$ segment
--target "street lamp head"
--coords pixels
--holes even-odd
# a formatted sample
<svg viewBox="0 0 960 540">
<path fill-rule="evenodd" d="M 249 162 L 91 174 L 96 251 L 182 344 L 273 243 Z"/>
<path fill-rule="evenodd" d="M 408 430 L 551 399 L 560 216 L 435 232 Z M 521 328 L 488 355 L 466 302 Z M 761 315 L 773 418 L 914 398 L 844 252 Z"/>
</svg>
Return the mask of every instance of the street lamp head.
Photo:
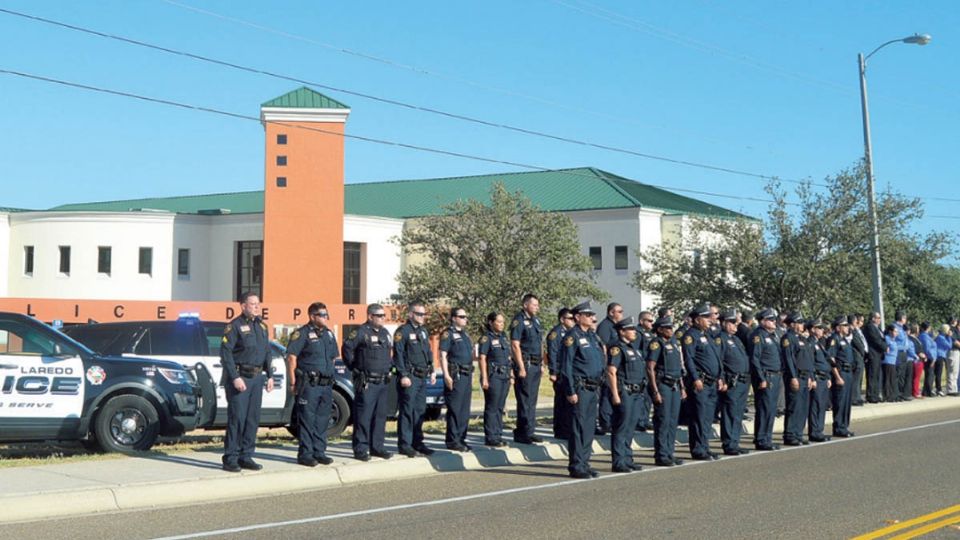
<svg viewBox="0 0 960 540">
<path fill-rule="evenodd" d="M 928 34 L 916 34 L 902 39 L 902 42 L 908 44 L 916 44 L 922 46 L 927 44 L 931 41 L 932 37 Z"/>
</svg>

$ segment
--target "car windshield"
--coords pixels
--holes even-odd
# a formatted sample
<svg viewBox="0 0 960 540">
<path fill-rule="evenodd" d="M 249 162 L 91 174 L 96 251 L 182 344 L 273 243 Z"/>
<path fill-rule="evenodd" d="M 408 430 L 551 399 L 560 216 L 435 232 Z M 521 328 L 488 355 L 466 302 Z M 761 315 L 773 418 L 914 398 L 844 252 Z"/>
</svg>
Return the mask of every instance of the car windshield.
<svg viewBox="0 0 960 540">
<path fill-rule="evenodd" d="M 94 354 L 90 349 L 62 333 L 57 331 L 41 322 L 15 319 L 0 319 L 0 354 L 43 356 L 71 356 L 90 355 Z"/>
</svg>

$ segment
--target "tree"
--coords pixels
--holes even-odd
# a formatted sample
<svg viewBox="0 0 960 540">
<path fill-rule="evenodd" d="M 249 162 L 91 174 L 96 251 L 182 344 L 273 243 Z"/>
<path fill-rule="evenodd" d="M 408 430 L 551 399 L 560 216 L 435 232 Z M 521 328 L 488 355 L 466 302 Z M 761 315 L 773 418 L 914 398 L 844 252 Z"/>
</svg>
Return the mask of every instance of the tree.
<svg viewBox="0 0 960 540">
<path fill-rule="evenodd" d="M 692 219 L 690 226 L 676 242 L 652 248 L 640 254 L 647 267 L 634 275 L 634 287 L 660 295 L 666 305 L 684 307 L 697 301 L 752 307 L 772 306 L 782 309 L 800 309 L 812 317 L 870 310 L 872 305 L 871 283 L 870 230 L 865 191 L 863 166 L 826 178 L 826 189 L 815 190 L 810 181 L 797 186 L 793 193 L 797 202 L 787 201 L 788 193 L 778 181 L 770 181 L 765 190 L 773 198 L 765 221 Z M 923 217 L 922 202 L 888 191 L 879 195 L 877 207 L 887 312 L 902 308 L 913 312 L 913 318 L 940 316 L 944 309 L 956 309 L 958 302 L 954 289 L 940 286 L 941 280 L 955 279 L 955 273 L 939 264 L 948 237 L 935 231 L 922 236 L 908 233 L 910 225 Z"/>
<path fill-rule="evenodd" d="M 519 307 L 521 297 L 527 293 L 535 293 L 546 310 L 588 299 L 604 302 L 608 295 L 597 287 L 591 275 L 592 263 L 581 251 L 576 227 L 567 215 L 541 211 L 522 192 L 509 193 L 500 182 L 491 186 L 489 205 L 475 200 L 460 201 L 444 207 L 443 215 L 425 217 L 410 225 L 398 242 L 408 257 L 423 257 L 424 262 L 411 265 L 399 275 L 399 296 L 402 303 L 418 299 L 435 306 L 442 304 L 466 308 L 477 328 L 488 312 L 499 311 L 510 317 Z"/>
</svg>

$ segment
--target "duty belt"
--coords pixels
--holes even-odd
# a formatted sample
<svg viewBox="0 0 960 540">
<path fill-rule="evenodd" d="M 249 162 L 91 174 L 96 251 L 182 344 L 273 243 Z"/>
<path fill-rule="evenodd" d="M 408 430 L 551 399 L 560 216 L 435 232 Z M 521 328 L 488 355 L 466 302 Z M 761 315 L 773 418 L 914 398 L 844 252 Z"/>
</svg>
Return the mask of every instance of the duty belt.
<svg viewBox="0 0 960 540">
<path fill-rule="evenodd" d="M 414 377 L 423 378 L 429 377 L 429 376 L 433 370 L 429 367 L 417 367 L 415 366 L 410 370 Z"/>
<path fill-rule="evenodd" d="M 510 369 L 508 365 L 500 365 L 490 364 L 488 366 L 488 370 L 491 374 L 504 375 L 508 375 Z"/>
<path fill-rule="evenodd" d="M 852 372 L 853 370 L 853 365 L 851 364 L 838 362 L 837 366 L 840 372 Z"/>
<path fill-rule="evenodd" d="M 635 394 L 643 392 L 646 388 L 648 382 L 644 381 L 636 384 L 631 384 L 625 383 L 622 385 L 625 392 L 631 394 Z"/>
<path fill-rule="evenodd" d="M 542 365 L 542 358 L 538 356 L 534 355 L 530 355 L 524 354 L 523 357 L 524 360 L 532 365 Z"/>
<path fill-rule="evenodd" d="M 783 375 L 780 371 L 764 370 L 763 373 L 765 377 L 771 377 L 776 376 L 778 377 Z"/>
<path fill-rule="evenodd" d="M 749 380 L 749 375 L 746 373 L 736 374 L 738 373 L 725 373 L 724 378 L 728 386 L 735 387 L 739 383 L 747 383 Z"/>
<path fill-rule="evenodd" d="M 262 372 L 262 366 L 246 365 L 237 365 L 237 370 L 240 376 L 247 378 L 251 378 L 256 377 Z"/>
<path fill-rule="evenodd" d="M 813 376 L 812 372 L 807 370 L 799 370 L 798 373 L 799 377 L 810 378 Z"/>
<path fill-rule="evenodd" d="M 473 365 L 468 365 L 452 363 L 453 364 L 449 364 L 451 371 L 455 371 L 454 375 L 471 375 L 473 371 Z"/>
<path fill-rule="evenodd" d="M 584 377 L 576 377 L 575 380 L 578 386 L 583 388 L 589 391 L 594 391 L 598 390 L 601 384 L 601 380 L 597 379 L 593 379 Z"/>
<path fill-rule="evenodd" d="M 672 377 L 661 372 L 657 374 L 658 376 L 658 382 L 666 385 L 670 387 L 678 387 L 680 382 L 680 377 Z"/>
<path fill-rule="evenodd" d="M 382 384 L 388 382 L 390 377 L 389 373 L 364 372 L 365 383 L 374 384 Z"/>
<path fill-rule="evenodd" d="M 825 380 L 829 379 L 829 373 L 825 371 L 817 370 L 816 369 L 815 374 L 817 379 L 821 380 Z"/>
<path fill-rule="evenodd" d="M 306 371 L 305 374 L 307 376 L 308 384 L 311 386 L 331 386 L 333 382 L 333 377 L 329 376 L 325 376 L 318 371 Z"/>
<path fill-rule="evenodd" d="M 698 371 L 699 377 L 705 385 L 711 385 L 717 382 L 717 378 L 709 375 L 703 372 Z"/>
</svg>

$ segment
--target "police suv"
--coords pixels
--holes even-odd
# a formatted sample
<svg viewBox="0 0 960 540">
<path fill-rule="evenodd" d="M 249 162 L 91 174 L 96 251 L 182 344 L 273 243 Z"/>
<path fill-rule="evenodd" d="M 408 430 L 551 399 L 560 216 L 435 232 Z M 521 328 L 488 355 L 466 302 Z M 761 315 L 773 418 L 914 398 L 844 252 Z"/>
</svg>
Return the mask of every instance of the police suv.
<svg viewBox="0 0 960 540">
<path fill-rule="evenodd" d="M 76 440 L 95 443 L 104 450 L 124 453 L 149 450 L 159 436 L 177 436 L 193 429 L 202 418 L 199 408 L 200 390 L 193 377 L 178 363 L 145 359 L 102 356 L 38 320 L 21 314 L 0 312 L 0 442 L 55 441 Z"/>
</svg>

